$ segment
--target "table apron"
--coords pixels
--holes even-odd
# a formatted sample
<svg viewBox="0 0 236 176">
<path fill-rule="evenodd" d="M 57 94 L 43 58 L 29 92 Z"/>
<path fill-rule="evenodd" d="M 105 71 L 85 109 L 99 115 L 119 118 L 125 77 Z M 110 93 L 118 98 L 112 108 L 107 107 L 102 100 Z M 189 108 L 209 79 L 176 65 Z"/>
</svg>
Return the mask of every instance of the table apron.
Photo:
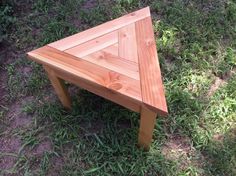
<svg viewBox="0 0 236 176">
<path fill-rule="evenodd" d="M 140 107 L 142 106 L 142 102 L 139 101 L 130 97 L 128 97 L 117 92 L 113 91 L 108 88 L 102 86 L 92 82 L 79 77 L 67 72 L 51 67 L 50 67 L 54 72 L 56 76 L 62 79 L 78 86 L 104 98 L 116 103 L 124 107 L 136 112 L 140 113 Z"/>
</svg>

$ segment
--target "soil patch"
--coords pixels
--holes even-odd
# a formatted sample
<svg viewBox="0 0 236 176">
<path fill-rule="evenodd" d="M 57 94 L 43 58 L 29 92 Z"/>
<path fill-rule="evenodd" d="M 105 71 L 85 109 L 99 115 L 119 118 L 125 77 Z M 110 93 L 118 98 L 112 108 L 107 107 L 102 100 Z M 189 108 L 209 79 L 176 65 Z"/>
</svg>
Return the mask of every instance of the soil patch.
<svg viewBox="0 0 236 176">
<path fill-rule="evenodd" d="M 165 144 L 162 148 L 161 152 L 165 157 L 166 159 L 177 162 L 180 170 L 182 170 L 187 169 L 189 165 L 202 166 L 204 162 L 204 156 L 199 153 L 192 147 L 190 138 L 186 137 L 187 136 L 182 136 L 175 134 L 173 134 Z"/>
<path fill-rule="evenodd" d="M 218 77 L 216 77 L 214 82 L 211 86 L 209 90 L 207 95 L 210 96 L 212 96 L 219 88 L 220 87 L 226 84 L 226 81 Z"/>
<path fill-rule="evenodd" d="M 26 112 L 23 112 L 22 105 L 24 101 L 26 101 L 25 99 L 22 103 L 22 101 L 16 101 L 16 102 L 9 106 L 9 110 L 6 116 L 10 121 L 9 122 L 9 130 L 14 129 L 20 127 L 26 126 L 30 124 L 32 120 L 32 119 L 29 115 L 28 116 Z"/>
<path fill-rule="evenodd" d="M 43 153 L 47 151 L 51 151 L 52 149 L 52 145 L 50 141 L 51 140 L 46 140 L 42 141 L 32 150 L 31 155 L 43 155 Z"/>
<path fill-rule="evenodd" d="M 2 136 L 1 135 L 0 142 L 0 152 L 3 156 L 1 157 L 0 155 L 0 170 L 7 169 L 9 169 L 13 167 L 17 159 L 15 156 L 11 156 L 11 154 L 17 154 L 19 149 L 21 145 L 21 143 L 20 139 L 16 137 Z"/>
</svg>

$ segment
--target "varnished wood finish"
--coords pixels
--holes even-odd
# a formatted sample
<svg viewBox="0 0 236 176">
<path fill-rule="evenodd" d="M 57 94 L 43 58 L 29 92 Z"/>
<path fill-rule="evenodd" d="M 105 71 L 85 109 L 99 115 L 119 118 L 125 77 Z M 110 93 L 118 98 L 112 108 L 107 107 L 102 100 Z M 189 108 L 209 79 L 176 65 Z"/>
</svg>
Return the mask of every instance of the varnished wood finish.
<svg viewBox="0 0 236 176">
<path fill-rule="evenodd" d="M 56 68 L 72 74 L 79 77 L 90 81 L 100 85 L 108 88 L 116 92 L 118 92 L 124 95 L 139 101 L 141 100 L 141 94 L 139 85 L 139 81 L 113 71 L 89 62 L 55 49 L 47 46 L 43 46 L 45 47 L 40 48 L 29 53 L 28 54 L 31 58 L 38 62 L 42 64 L 54 66 Z"/>
<path fill-rule="evenodd" d="M 144 106 L 142 106 L 141 109 L 140 126 L 139 131 L 138 142 L 139 146 L 144 147 L 147 151 L 149 148 L 150 144 L 152 140 L 153 132 L 156 120 L 157 113 L 154 112 L 149 109 L 148 109 Z"/>
<path fill-rule="evenodd" d="M 113 55 L 118 56 L 118 43 L 113 45 L 112 45 L 101 50 L 102 51 L 109 53 Z"/>
<path fill-rule="evenodd" d="M 48 75 L 48 77 L 56 92 L 61 102 L 65 108 L 70 109 L 71 109 L 71 100 L 68 92 L 66 88 L 63 80 L 58 77 L 57 76 L 54 71 L 54 70 L 47 66 L 44 66 L 44 68 L 46 71 Z"/>
<path fill-rule="evenodd" d="M 118 39 L 119 43 L 119 56 L 128 60 L 138 63 L 137 46 L 136 38 L 135 25 L 134 23 L 131 24 L 126 26 L 120 29 L 119 30 L 119 35 Z"/>
<path fill-rule="evenodd" d="M 62 79 L 67 80 L 67 81 L 76 85 L 93 93 L 102 97 L 118 104 L 131 110 L 139 113 L 140 111 L 140 107 L 141 101 L 131 98 L 119 93 L 112 90 L 108 88 L 95 83 L 76 76 L 67 72 L 61 71 L 63 70 L 54 69 L 56 75 Z"/>
<path fill-rule="evenodd" d="M 116 44 L 118 41 L 118 35 L 117 31 L 115 31 L 110 33 L 109 33 L 100 37 L 94 39 L 80 45 L 78 45 L 74 47 L 67 50 L 65 50 L 65 52 L 81 58 L 82 57 L 86 56 L 90 54 L 101 50 L 110 46 L 111 45 Z"/>
<path fill-rule="evenodd" d="M 131 24 L 137 21 L 146 17 L 150 16 L 150 14 L 149 7 L 145 7 L 147 8 L 144 8 L 135 12 L 128 14 L 124 16 L 108 22 L 95 27 L 79 33 L 71 36 L 49 44 L 49 46 L 53 47 L 59 50 L 63 51 L 70 48 L 88 41 L 93 39 L 111 32 L 130 24 Z"/>
<path fill-rule="evenodd" d="M 100 51 L 89 55 L 82 58 L 83 59 L 90 62 L 114 71 L 118 73 L 123 74 L 129 77 L 134 79 L 139 80 L 139 71 L 138 64 L 136 63 L 130 62 L 130 61 L 108 53 L 103 51 Z"/>
<path fill-rule="evenodd" d="M 157 112 L 162 115 L 167 115 L 167 106 L 165 98 L 164 91 L 159 64 L 157 55 L 156 44 L 153 31 L 151 17 L 146 18 L 136 22 L 136 31 L 138 51 L 139 65 L 140 80 L 142 96 L 142 100 L 145 105 L 152 110 Z"/>
<path fill-rule="evenodd" d="M 119 18 L 79 33 L 54 42 L 38 49 L 32 51 L 28 53 L 29 58 L 43 65 L 54 88 L 63 105 L 67 108 L 71 107 L 70 98 L 62 80 L 65 80 L 98 95 L 136 112 L 141 112 L 141 116 L 139 138 L 139 145 L 147 149 L 149 148 L 152 138 L 155 121 L 157 115 L 167 115 L 167 108 L 164 91 L 156 48 L 149 8 L 147 7 Z"/>
</svg>

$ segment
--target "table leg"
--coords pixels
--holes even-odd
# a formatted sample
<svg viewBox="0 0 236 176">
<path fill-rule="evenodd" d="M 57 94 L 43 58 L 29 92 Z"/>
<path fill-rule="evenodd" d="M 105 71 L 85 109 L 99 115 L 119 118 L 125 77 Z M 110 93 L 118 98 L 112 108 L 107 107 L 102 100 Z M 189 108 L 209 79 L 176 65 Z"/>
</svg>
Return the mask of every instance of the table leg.
<svg viewBox="0 0 236 176">
<path fill-rule="evenodd" d="M 64 81 L 58 77 L 56 75 L 53 70 L 54 69 L 52 69 L 47 66 L 43 66 L 46 71 L 48 75 L 48 77 L 56 92 L 61 102 L 65 108 L 70 109 L 71 109 L 71 101 L 68 91 L 65 86 Z"/>
<path fill-rule="evenodd" d="M 141 110 L 140 125 L 138 141 L 138 145 L 141 147 L 142 147 L 147 150 L 149 149 L 152 139 L 153 134 L 153 130 L 155 125 L 157 115 L 158 114 L 148 109 L 143 106 L 142 105 Z"/>
</svg>

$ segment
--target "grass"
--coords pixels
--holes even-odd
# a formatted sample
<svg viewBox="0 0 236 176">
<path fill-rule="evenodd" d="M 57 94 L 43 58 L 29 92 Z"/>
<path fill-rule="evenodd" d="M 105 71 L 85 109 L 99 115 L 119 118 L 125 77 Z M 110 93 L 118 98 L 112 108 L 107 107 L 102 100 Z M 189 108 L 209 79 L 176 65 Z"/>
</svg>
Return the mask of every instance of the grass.
<svg viewBox="0 0 236 176">
<path fill-rule="evenodd" d="M 11 168 L 0 170 L 0 174 L 9 173 L 19 173 L 23 175 L 83 175 L 175 175 L 183 176 L 202 175 L 236 175 L 236 125 L 236 77 L 235 73 L 236 63 L 236 4 L 235 0 L 221 1 L 164 1 L 160 0 L 148 1 L 129 0 L 109 1 L 91 1 L 75 0 L 63 1 L 38 0 L 27 3 L 8 4 L 8 8 L 12 10 L 14 22 L 6 33 L 9 42 L 2 43 L 15 51 L 10 53 L 8 58 L 1 57 L 1 69 L 7 76 L 3 86 L 7 88 L 7 101 L 1 105 L 0 114 L 0 126 L 11 126 L 12 122 L 8 119 L 13 103 L 20 104 L 21 108 L 18 116 L 26 116 L 31 120 L 28 125 L 18 127 L 14 129 L 4 128 L 0 130 L 1 137 L 6 138 L 13 136 L 20 138 L 21 144 L 16 151 L 9 154 L 16 158 L 15 165 Z M 147 5 L 151 7 L 158 51 L 166 92 L 170 115 L 166 118 L 158 118 L 150 151 L 146 152 L 136 148 L 139 119 L 139 115 L 85 91 L 68 85 L 73 95 L 73 110 L 69 112 L 64 110 L 52 89 L 41 66 L 27 60 L 24 53 L 34 48 L 102 23 Z M 0 151 L 0 159 L 5 153 Z M 221 81 L 218 85 L 216 80 Z"/>
</svg>

